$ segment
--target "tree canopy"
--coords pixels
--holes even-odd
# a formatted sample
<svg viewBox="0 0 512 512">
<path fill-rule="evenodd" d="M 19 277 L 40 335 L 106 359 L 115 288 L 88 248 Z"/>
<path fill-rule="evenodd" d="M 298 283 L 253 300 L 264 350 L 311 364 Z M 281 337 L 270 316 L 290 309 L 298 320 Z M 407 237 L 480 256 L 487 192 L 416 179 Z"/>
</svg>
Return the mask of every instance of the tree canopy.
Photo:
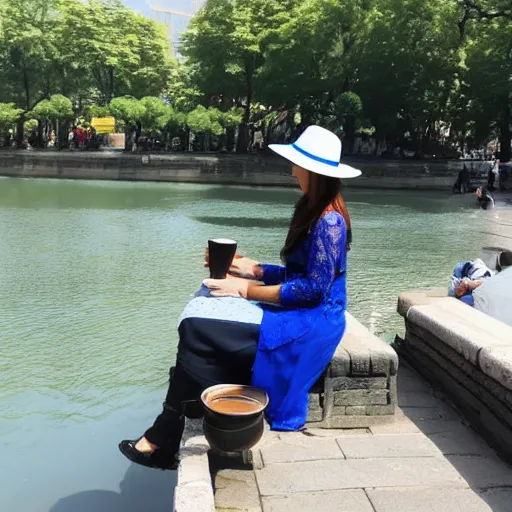
<svg viewBox="0 0 512 512">
<path fill-rule="evenodd" d="M 179 47 L 186 60 L 179 63 L 172 58 L 164 27 L 128 9 L 118 0 L 0 0 L 0 110 L 12 113 L 3 117 L 22 126 L 27 117 L 48 118 L 51 103 L 61 95 L 69 99 L 75 118 L 90 119 L 95 113 L 111 113 L 124 123 L 139 123 L 148 135 L 167 130 L 190 131 L 237 139 L 237 151 L 244 152 L 250 147 L 251 133 L 262 129 L 266 142 L 293 138 L 309 123 L 325 125 L 345 138 L 345 152 L 352 152 L 357 134 L 372 134 L 382 147 L 398 146 L 415 152 L 417 156 L 436 153 L 430 148 L 477 148 L 491 141 L 500 141 L 503 160 L 510 160 L 512 81 L 512 3 L 508 0 L 209 0 L 193 19 Z"/>
</svg>

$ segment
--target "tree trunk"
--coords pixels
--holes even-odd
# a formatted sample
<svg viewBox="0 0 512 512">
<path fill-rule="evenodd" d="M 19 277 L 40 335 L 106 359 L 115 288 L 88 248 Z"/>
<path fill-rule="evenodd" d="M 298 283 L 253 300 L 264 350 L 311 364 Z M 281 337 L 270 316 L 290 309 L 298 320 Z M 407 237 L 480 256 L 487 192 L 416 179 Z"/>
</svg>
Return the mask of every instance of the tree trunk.
<svg viewBox="0 0 512 512">
<path fill-rule="evenodd" d="M 500 160 L 503 162 L 509 162 L 511 159 L 511 127 L 510 129 L 511 117 L 510 105 L 507 97 L 505 102 L 500 123 Z"/>
<path fill-rule="evenodd" d="M 17 124 L 16 143 L 18 148 L 21 148 L 25 146 L 23 146 L 24 138 L 24 126 L 26 115 L 26 113 L 22 113 L 22 114 L 18 120 Z"/>
<path fill-rule="evenodd" d="M 234 127 L 228 127 L 226 131 L 226 147 L 227 151 L 231 153 L 234 150 L 235 146 L 235 139 L 236 131 Z"/>
<path fill-rule="evenodd" d="M 343 150 L 343 155 L 352 155 L 354 150 L 355 137 L 356 133 L 356 119 L 354 115 L 347 115 L 345 120 L 345 124 L 344 128 L 345 132 L 345 144 Z"/>
<path fill-rule="evenodd" d="M 252 67 L 246 65 L 246 75 L 247 95 L 243 121 L 239 126 L 239 134 L 237 146 L 237 153 L 247 153 L 249 144 L 249 126 L 253 94 L 253 72 Z"/>
</svg>

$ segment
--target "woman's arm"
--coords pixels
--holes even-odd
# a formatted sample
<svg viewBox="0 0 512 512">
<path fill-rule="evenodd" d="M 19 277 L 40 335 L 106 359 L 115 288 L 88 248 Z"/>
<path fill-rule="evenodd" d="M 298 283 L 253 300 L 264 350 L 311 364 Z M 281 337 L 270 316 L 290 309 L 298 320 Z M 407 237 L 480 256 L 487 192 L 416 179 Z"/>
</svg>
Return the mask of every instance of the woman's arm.
<svg viewBox="0 0 512 512">
<path fill-rule="evenodd" d="M 342 217 L 337 214 L 328 214 L 320 219 L 313 234 L 306 275 L 286 282 L 281 285 L 262 285 L 256 282 L 245 279 L 231 278 L 219 281 L 211 279 L 204 281 L 205 285 L 212 290 L 211 294 L 218 297 L 227 296 L 243 297 L 250 300 L 279 304 L 288 308 L 304 308 L 313 307 L 321 303 L 330 289 L 337 276 L 339 258 L 346 245 L 346 226 Z"/>
<path fill-rule="evenodd" d="M 283 284 L 280 291 L 280 303 L 286 308 L 309 308 L 320 304 L 329 292 L 332 285 L 338 274 L 338 264 L 341 256 L 341 252 L 346 250 L 347 233 L 345 221 L 341 215 L 332 212 L 319 219 L 312 237 L 306 274 L 305 276 L 288 281 Z"/>
<path fill-rule="evenodd" d="M 255 283 L 249 283 L 247 290 L 246 298 L 249 300 L 268 303 L 273 304 L 280 304 L 280 296 L 282 285 L 275 285 L 271 286 L 265 285 L 259 285 Z"/>
<path fill-rule="evenodd" d="M 258 280 L 262 281 L 266 285 L 277 285 L 283 283 L 285 279 L 285 266 L 266 264 L 259 264 L 255 270 L 255 274 Z"/>
</svg>

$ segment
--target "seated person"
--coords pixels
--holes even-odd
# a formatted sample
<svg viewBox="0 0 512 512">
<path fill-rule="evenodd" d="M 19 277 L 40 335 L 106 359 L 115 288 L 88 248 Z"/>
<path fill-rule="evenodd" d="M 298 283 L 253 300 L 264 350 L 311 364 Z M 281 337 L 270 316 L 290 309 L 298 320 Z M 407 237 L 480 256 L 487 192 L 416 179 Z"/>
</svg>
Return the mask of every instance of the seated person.
<svg viewBox="0 0 512 512">
<path fill-rule="evenodd" d="M 486 280 L 478 287 L 474 290 L 474 308 L 490 316 L 495 319 L 512 326 L 512 266 L 505 269 L 493 277 Z"/>
<path fill-rule="evenodd" d="M 472 295 L 474 290 L 483 283 L 483 280 L 492 276 L 496 273 L 486 266 L 480 258 L 473 261 L 464 261 L 457 264 L 452 275 L 451 282 L 448 295 L 457 298 L 461 300 L 469 305 L 473 306 L 473 300 Z"/>
<path fill-rule="evenodd" d="M 484 262 L 480 259 L 473 261 L 466 261 L 458 263 L 454 270 L 451 283 L 448 294 L 461 300 L 471 306 L 475 306 L 474 294 L 475 290 L 482 286 L 488 279 L 492 278 L 505 269 L 512 266 L 512 251 L 503 251 L 498 254 L 496 262 L 496 272 L 487 267 Z"/>
</svg>

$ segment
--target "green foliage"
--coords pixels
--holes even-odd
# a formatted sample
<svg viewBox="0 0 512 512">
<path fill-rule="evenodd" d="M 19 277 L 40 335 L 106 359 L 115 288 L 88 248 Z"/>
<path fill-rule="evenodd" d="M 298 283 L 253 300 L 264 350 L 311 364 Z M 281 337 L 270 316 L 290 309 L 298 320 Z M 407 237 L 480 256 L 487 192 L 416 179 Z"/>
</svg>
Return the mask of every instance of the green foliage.
<svg viewBox="0 0 512 512">
<path fill-rule="evenodd" d="M 169 46 L 162 27 L 127 8 L 118 0 L 88 0 L 83 2 L 72 0 L 60 5 L 62 15 L 58 30 L 62 63 L 70 63 L 72 70 L 89 82 L 90 86 L 98 90 L 102 101 L 106 104 L 114 97 L 128 94 L 138 97 L 148 94 L 158 94 L 166 86 L 171 66 L 168 56 Z"/>
<path fill-rule="evenodd" d="M 162 99 L 155 97 L 146 97 L 139 101 L 143 109 L 142 115 L 140 118 L 142 125 L 146 132 L 151 133 L 159 132 L 170 123 L 173 116 L 173 111 L 171 107 L 165 104 L 165 103 Z"/>
<path fill-rule="evenodd" d="M 38 128 L 39 124 L 39 121 L 36 119 L 30 119 L 26 121 L 25 120 L 24 127 L 25 133 L 29 133 Z"/>
<path fill-rule="evenodd" d="M 4 131 L 5 130 L 13 128 L 17 122 L 24 110 L 16 108 L 13 103 L 0 103 L 0 130 Z"/>
<path fill-rule="evenodd" d="M 72 101 L 60 94 L 52 95 L 49 100 L 44 100 L 38 103 L 31 112 L 31 115 L 37 119 L 44 120 L 59 120 L 70 119 L 74 116 Z"/>
<path fill-rule="evenodd" d="M 128 124 L 135 124 L 136 122 L 141 120 L 144 115 L 145 111 L 143 104 L 138 100 L 130 96 L 121 97 L 112 99 L 108 107 L 113 116 Z"/>
<path fill-rule="evenodd" d="M 216 135 L 220 135 L 225 131 L 221 123 L 222 118 L 222 114 L 218 109 L 210 107 L 208 109 L 201 105 L 188 114 L 186 122 L 191 131 L 198 134 L 205 133 Z"/>
<path fill-rule="evenodd" d="M 268 138 L 274 133 L 284 141 L 307 124 L 318 123 L 344 134 L 346 148 L 349 152 L 357 131 L 372 134 L 379 140 L 414 147 L 419 157 L 430 142 L 478 146 L 499 135 L 503 147 L 509 146 L 512 117 L 512 5 L 510 0 L 209 0 L 192 21 L 181 43 L 186 60 L 180 64 L 169 57 L 170 49 L 164 27 L 125 7 L 120 0 L 0 0 L 0 106 L 0 111 L 16 110 L 15 120 L 33 113 L 40 120 L 101 117 L 110 114 L 127 127 L 140 123 L 146 135 L 181 130 L 185 125 L 198 134 L 232 136 L 238 126 L 238 151 L 247 150 L 249 129 L 263 129 Z"/>
<path fill-rule="evenodd" d="M 94 116 L 99 118 L 111 116 L 111 113 L 108 107 L 96 105 L 90 105 L 85 109 L 84 116 L 86 121 L 90 122 Z"/>
</svg>

